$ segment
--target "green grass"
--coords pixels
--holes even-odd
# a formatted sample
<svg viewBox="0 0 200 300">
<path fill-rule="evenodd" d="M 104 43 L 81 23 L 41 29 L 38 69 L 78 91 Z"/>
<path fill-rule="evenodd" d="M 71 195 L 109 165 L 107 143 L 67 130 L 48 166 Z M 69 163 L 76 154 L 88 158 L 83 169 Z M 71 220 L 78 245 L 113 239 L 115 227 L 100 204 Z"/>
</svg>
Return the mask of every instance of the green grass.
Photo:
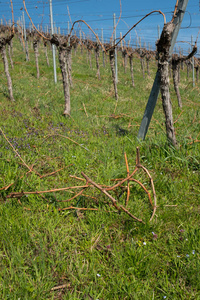
<svg viewBox="0 0 200 300">
<path fill-rule="evenodd" d="M 54 85 L 53 76 L 52 57 L 49 49 L 50 68 L 46 65 L 44 52 L 41 44 L 39 61 L 41 78 L 37 81 L 33 50 L 30 46 L 30 61 L 26 63 L 24 54 L 18 41 L 14 38 L 14 69 L 10 71 L 12 78 L 15 103 L 10 103 L 2 63 L 0 65 L 0 127 L 26 164 L 42 175 L 61 170 L 55 174 L 41 178 L 33 172 L 29 172 L 1 134 L 0 139 L 0 188 L 9 187 L 0 191 L 0 299 L 174 299 L 200 299 L 200 218 L 200 184 L 200 157 L 199 134 L 200 130 L 199 113 L 200 100 L 199 83 L 192 87 L 192 76 L 187 80 L 186 69 L 181 71 L 180 90 L 184 109 L 179 109 L 172 83 L 171 94 L 176 133 L 180 148 L 175 149 L 167 144 L 161 98 L 159 97 L 145 142 L 137 140 L 138 130 L 153 82 L 156 70 L 155 60 L 151 61 L 151 74 L 143 79 L 139 60 L 134 58 L 135 89 L 131 85 L 131 78 L 129 69 L 124 73 L 120 52 L 118 56 L 119 76 L 118 90 L 119 100 L 116 106 L 109 63 L 103 68 L 101 59 L 101 82 L 96 77 L 95 61 L 93 56 L 93 69 L 88 68 L 87 52 L 74 54 L 72 68 L 73 86 L 70 91 L 71 95 L 71 117 L 67 118 L 63 117 L 64 101 L 61 74 L 58 66 L 58 83 Z M 145 224 L 136 222 L 123 212 L 117 214 L 108 204 L 108 198 L 95 189 L 88 189 L 81 195 L 70 202 L 61 202 L 74 196 L 70 191 L 54 192 L 41 195 L 31 194 L 22 196 L 19 203 L 16 198 L 6 198 L 12 192 L 24 192 L 48 190 L 85 184 L 69 175 L 80 177 L 82 171 L 98 184 L 113 185 L 112 179 L 126 177 L 125 152 L 128 158 L 130 172 L 134 170 L 137 145 L 140 149 L 141 163 L 148 169 L 154 181 L 157 197 L 158 207 L 153 221 L 149 222 L 151 212 L 146 194 L 137 184 L 131 183 L 131 195 L 128 206 L 131 213 L 144 220 Z M 69 206 L 97 208 L 97 211 L 58 210 Z M 140 171 L 134 176 L 148 188 L 149 184 L 147 177 Z M 123 205 L 127 194 L 118 189 L 118 201 Z M 65 285 L 63 289 L 51 290 L 53 287 Z M 125 130 L 126 135 L 120 134 L 119 127 Z M 73 142 L 63 136 L 69 137 Z"/>
</svg>

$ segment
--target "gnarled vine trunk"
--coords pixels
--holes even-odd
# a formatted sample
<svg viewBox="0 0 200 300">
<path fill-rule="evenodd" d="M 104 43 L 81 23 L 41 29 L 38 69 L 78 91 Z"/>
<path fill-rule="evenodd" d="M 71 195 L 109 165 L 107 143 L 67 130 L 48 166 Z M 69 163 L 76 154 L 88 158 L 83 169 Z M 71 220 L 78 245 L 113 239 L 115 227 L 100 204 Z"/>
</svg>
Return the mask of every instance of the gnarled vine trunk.
<svg viewBox="0 0 200 300">
<path fill-rule="evenodd" d="M 63 82 L 64 93 L 65 101 L 65 109 L 63 114 L 66 116 L 68 115 L 69 117 L 70 113 L 70 90 L 69 86 L 70 86 L 69 82 L 69 78 L 67 70 L 66 57 L 65 58 L 66 52 L 66 48 L 62 46 L 59 46 L 58 50 L 59 52 L 59 58 L 60 66 L 62 74 Z"/>
<path fill-rule="evenodd" d="M 72 55 L 71 50 L 72 52 L 72 48 L 70 45 L 68 48 L 67 46 L 66 53 L 66 59 L 67 69 L 69 80 L 70 86 L 73 87 L 72 76 L 71 74 L 72 70 Z"/>
<path fill-rule="evenodd" d="M 97 77 L 100 81 L 101 78 L 100 77 L 100 67 L 99 63 L 100 49 L 99 45 L 96 43 L 95 46 L 94 50 L 95 49 L 96 66 L 97 68 Z"/>
<path fill-rule="evenodd" d="M 179 80 L 180 80 L 179 76 L 179 72 L 180 60 L 177 55 L 174 55 L 172 58 L 172 62 L 173 78 L 174 88 L 177 96 L 178 102 L 179 107 L 182 108 L 182 102 L 180 93 L 179 88 Z"/>
<path fill-rule="evenodd" d="M 45 55 L 47 64 L 49 67 L 49 61 L 47 49 L 47 41 L 44 41 L 44 43 Z"/>
<path fill-rule="evenodd" d="M 51 43 L 55 44 L 57 47 L 59 55 L 59 59 L 60 67 L 62 75 L 63 84 L 65 103 L 64 116 L 69 116 L 70 114 L 70 86 L 68 73 L 66 59 L 66 53 L 68 45 L 68 40 L 65 39 L 65 38 L 57 36 L 58 35 L 53 35 L 51 39 Z"/>
<path fill-rule="evenodd" d="M 165 116 L 165 121 L 166 127 L 167 137 L 170 143 L 175 147 L 177 147 L 177 143 L 176 139 L 174 126 L 173 121 L 172 106 L 170 97 L 169 86 L 169 51 L 171 44 L 171 38 L 175 25 L 171 22 L 165 24 L 160 38 L 160 39 L 157 44 L 158 62 L 158 70 L 160 74 L 160 88 L 162 100 L 163 109 Z"/>
<path fill-rule="evenodd" d="M 11 36 L 4 38 L 6 37 L 0 37 L 0 51 L 1 53 L 4 66 L 4 70 L 7 78 L 7 82 L 9 94 L 9 97 L 11 101 L 15 101 L 13 94 L 12 84 L 12 80 L 9 71 L 8 61 L 6 53 L 6 44 L 10 42 L 14 35 L 12 34 Z"/>
<path fill-rule="evenodd" d="M 114 87 L 115 95 L 116 100 L 118 100 L 117 84 L 116 80 L 115 67 L 115 50 L 113 49 L 109 51 L 110 64 L 111 68 L 113 83 Z"/>
<path fill-rule="evenodd" d="M 134 79 L 133 68 L 133 54 L 132 52 L 129 56 L 130 68 L 131 74 L 132 86 L 135 87 Z"/>
<path fill-rule="evenodd" d="M 38 45 L 38 40 L 37 38 L 33 40 L 33 47 L 35 55 L 36 68 L 37 72 L 37 78 L 38 80 L 40 76 L 39 65 L 38 56 L 39 58 Z"/>
<path fill-rule="evenodd" d="M 126 75 L 127 64 L 128 54 L 126 49 L 125 48 L 122 52 L 123 62 L 124 68 L 124 72 Z"/>
</svg>

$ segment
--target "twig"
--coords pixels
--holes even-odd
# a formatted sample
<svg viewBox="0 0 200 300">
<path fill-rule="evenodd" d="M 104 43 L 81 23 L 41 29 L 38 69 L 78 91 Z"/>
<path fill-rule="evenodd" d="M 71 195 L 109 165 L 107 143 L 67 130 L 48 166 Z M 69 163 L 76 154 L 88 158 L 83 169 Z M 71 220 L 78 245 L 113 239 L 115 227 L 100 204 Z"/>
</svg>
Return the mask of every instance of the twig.
<svg viewBox="0 0 200 300">
<path fill-rule="evenodd" d="M 138 221 L 138 222 L 145 223 L 140 219 L 139 219 L 133 215 L 126 209 L 121 205 L 119 206 L 115 203 L 117 203 L 116 199 L 113 198 L 106 190 L 101 188 L 101 186 L 100 186 L 89 178 L 89 177 L 82 172 L 81 173 L 85 179 L 97 188 L 103 193 L 110 198 L 114 206 L 118 211 L 123 210 L 125 212 L 134 219 Z"/>
<path fill-rule="evenodd" d="M 68 137 L 60 134 L 51 134 L 53 135 L 49 135 L 44 138 L 48 138 L 54 136 L 59 136 L 67 139 L 79 146 L 88 151 L 89 151 L 89 150 L 80 144 Z"/>
<path fill-rule="evenodd" d="M 137 221 L 142 223 L 145 224 L 141 219 L 139 219 L 133 215 L 126 209 L 122 206 L 119 207 L 130 216 Z"/>
<path fill-rule="evenodd" d="M 88 119 L 88 115 L 86 109 L 84 102 L 83 104 L 84 110 L 87 117 Z"/>
<path fill-rule="evenodd" d="M 177 0 L 176 3 L 174 11 L 172 20 L 170 21 L 173 22 L 176 16 L 176 12 L 178 7 L 179 0 Z"/>
<path fill-rule="evenodd" d="M 136 172 L 138 169 L 138 167 L 135 168 L 135 169 L 129 176 L 122 180 L 117 184 L 111 187 L 106 188 L 105 190 L 107 191 L 115 189 L 115 188 L 120 186 L 125 182 L 131 178 Z"/>
<path fill-rule="evenodd" d="M 8 143 L 11 147 L 15 153 L 20 159 L 23 163 L 29 170 L 31 173 L 33 171 L 25 162 L 21 157 L 14 147 L 10 142 L 6 136 L 5 135 L 2 129 L 1 128 L 0 126 L 0 130 L 2 134 Z"/>
<path fill-rule="evenodd" d="M 69 175 L 69 177 L 74 178 L 81 181 L 85 181 L 83 178 L 77 177 L 73 175 Z"/>
<path fill-rule="evenodd" d="M 60 171 L 64 169 L 66 167 L 64 167 L 60 169 L 50 173 L 42 175 L 40 175 L 40 179 L 45 178 L 45 177 L 53 175 Z M 66 166 L 68 167 L 74 165 L 72 164 L 68 165 L 70 166 Z"/>
<path fill-rule="evenodd" d="M 74 196 L 69 199 L 65 200 L 58 201 L 61 202 L 69 202 L 74 199 L 80 195 L 84 192 L 85 188 L 83 189 L 78 193 Z"/>
<path fill-rule="evenodd" d="M 89 187 L 89 185 L 85 185 L 83 186 L 77 186 L 69 187 L 54 189 L 43 191 L 37 191 L 27 192 L 23 192 L 24 195 L 35 194 L 51 193 L 52 192 L 64 191 L 73 189 L 84 188 Z M 8 195 L 7 194 L 7 198 L 10 198 L 11 195 L 12 197 L 16 195 L 14 194 L 18 195 L 20 193 L 14 192 L 12 193 Z"/>
<path fill-rule="evenodd" d="M 101 46 L 104 52 L 106 52 L 104 45 L 102 44 L 98 36 L 88 24 L 83 20 L 78 20 L 74 22 L 72 26 L 69 34 L 68 37 L 69 38 L 74 28 L 75 24 L 81 22 L 85 24 L 93 33 L 98 41 L 98 42 Z"/>
<path fill-rule="evenodd" d="M 136 166 L 140 164 L 140 158 L 139 147 L 137 147 L 136 150 Z"/>
<path fill-rule="evenodd" d="M 154 200 L 154 204 L 152 216 L 151 216 L 150 220 L 151 222 L 155 214 L 157 206 L 157 201 L 155 189 L 154 185 L 153 180 L 149 172 L 143 165 L 139 164 L 137 166 L 138 168 L 142 168 L 147 174 L 150 179 L 151 184 L 153 193 Z"/>
<path fill-rule="evenodd" d="M 146 18 L 153 13 L 157 12 L 163 15 L 164 19 L 164 24 L 166 24 L 166 18 L 163 12 L 159 10 L 154 10 L 147 14 L 136 23 L 126 32 L 127 33 L 123 35 L 125 36 L 122 36 L 119 40 L 112 48 L 115 48 L 121 41 L 122 40 L 128 35 L 131 30 L 132 32 L 133 27 L 134 28 L 142 21 Z M 106 49 L 109 50 L 111 49 Z"/>
<path fill-rule="evenodd" d="M 178 116 L 176 120 L 175 122 L 174 120 L 174 125 L 178 120 L 180 116 L 181 116 L 184 111 L 185 110 L 181 111 L 181 112 Z"/>
<path fill-rule="evenodd" d="M 88 181 L 86 182 L 89 182 L 97 188 L 109 198 L 110 198 L 114 206 L 117 210 L 121 210 L 120 209 L 117 205 L 116 202 L 117 204 L 117 200 L 111 196 L 108 192 L 99 185 L 93 181 L 86 175 L 82 172 L 81 171 L 82 176 Z"/>
<path fill-rule="evenodd" d="M 28 12 L 25 4 L 25 0 L 23 0 L 23 2 L 24 8 L 26 12 L 28 17 L 30 20 L 32 25 L 39 35 L 43 37 L 44 39 L 49 40 L 49 38 L 45 37 L 35 26 Z"/>
<path fill-rule="evenodd" d="M 66 284 L 58 286 L 51 288 L 51 291 L 53 291 L 61 289 L 68 287 L 70 287 L 70 283 Z"/>
<path fill-rule="evenodd" d="M 130 195 L 130 189 L 129 180 L 127 180 L 127 196 L 125 204 L 126 207 L 128 204 L 129 199 Z M 124 153 L 126 166 L 127 172 L 127 176 L 131 175 L 130 174 L 129 169 L 128 162 L 127 158 L 126 153 Z"/>
<path fill-rule="evenodd" d="M 143 184 L 139 181 L 133 178 L 131 178 L 130 181 L 133 181 L 137 183 L 143 188 L 145 192 L 148 196 L 151 206 L 154 207 L 153 202 L 152 204 L 151 196 L 149 192 Z"/>
<path fill-rule="evenodd" d="M 92 251 L 99 241 L 102 234 L 102 232 L 101 232 L 94 243 L 91 247 L 90 250 Z"/>
<path fill-rule="evenodd" d="M 98 209 L 94 208 L 84 208 L 69 206 L 71 207 L 63 208 L 59 208 L 58 211 L 67 210 L 73 209 L 78 210 L 83 210 L 84 211 L 89 210 L 94 211 L 98 211 Z"/>
</svg>

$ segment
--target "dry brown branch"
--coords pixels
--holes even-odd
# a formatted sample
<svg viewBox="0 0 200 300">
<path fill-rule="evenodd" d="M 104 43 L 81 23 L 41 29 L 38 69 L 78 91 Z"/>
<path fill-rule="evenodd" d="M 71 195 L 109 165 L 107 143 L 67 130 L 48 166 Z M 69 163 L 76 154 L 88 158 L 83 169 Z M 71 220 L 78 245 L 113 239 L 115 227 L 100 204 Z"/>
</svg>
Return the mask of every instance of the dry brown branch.
<svg viewBox="0 0 200 300">
<path fill-rule="evenodd" d="M 130 115 L 122 113 L 121 113 L 118 115 L 112 114 L 108 116 L 99 116 L 102 117 L 107 117 L 117 119 L 126 117 L 130 119 L 133 119 Z"/>
<path fill-rule="evenodd" d="M 152 119 L 156 121 L 156 122 L 160 127 L 163 132 L 165 132 L 165 130 L 163 128 L 162 124 L 156 119 L 152 116 Z"/>
<path fill-rule="evenodd" d="M 187 144 L 189 145 L 190 143 L 190 145 L 194 143 L 199 143 L 200 141 L 200 140 L 196 140 L 198 139 L 194 140 L 191 142 Z"/>
<path fill-rule="evenodd" d="M 53 136 L 59 136 L 67 139 L 79 146 L 88 151 L 89 151 L 89 150 L 80 144 L 68 137 L 60 134 L 52 134 L 45 137 L 45 139 L 46 139 Z"/>
<path fill-rule="evenodd" d="M 165 16 L 163 12 L 159 10 L 155 10 L 147 14 L 136 23 L 128 30 L 124 36 L 121 37 L 123 38 L 120 38 L 118 42 L 112 47 L 110 48 L 115 48 L 121 41 L 122 40 L 127 36 L 130 32 L 131 31 L 142 21 L 146 18 L 153 13 L 157 12 L 163 15 L 164 19 L 164 24 L 166 24 L 166 20 Z M 109 50 L 108 48 L 107 50 Z"/>
<path fill-rule="evenodd" d="M 69 206 L 71 207 L 63 208 L 58 208 L 58 211 L 68 210 L 72 209 L 82 211 L 80 210 L 84 211 L 88 211 L 86 210 L 93 211 L 98 211 L 98 209 L 94 208 L 84 208 Z"/>
<path fill-rule="evenodd" d="M 104 190 L 108 191 L 113 190 L 117 187 L 121 186 L 122 184 L 128 180 L 135 174 L 138 169 L 137 166 L 135 169 L 129 176 L 122 180 L 117 184 L 111 187 L 108 187 Z"/>
<path fill-rule="evenodd" d="M 81 171 L 82 176 L 88 181 L 86 182 L 89 182 L 94 186 L 97 188 L 109 198 L 110 198 L 114 206 L 117 210 L 121 210 L 120 209 L 117 205 L 116 202 L 117 204 L 117 200 L 111 196 L 108 192 L 99 185 L 93 181 L 86 175 L 82 172 Z"/>
<path fill-rule="evenodd" d="M 7 186 L 4 187 L 0 189 L 1 190 L 6 190 L 10 187 L 16 183 L 16 179 L 15 181 Z M 21 179 L 26 175 L 32 172 L 34 164 L 33 166 L 32 164 L 31 169 L 32 170 L 30 170 L 21 176 L 19 179 Z M 20 164 L 23 165 L 25 164 Z"/>
<path fill-rule="evenodd" d="M 85 113 L 88 119 L 88 116 L 84 102 L 83 101 L 83 105 Z"/>
<path fill-rule="evenodd" d="M 139 184 L 144 190 L 147 195 L 148 195 L 149 201 L 152 207 L 154 207 L 151 197 L 150 193 L 146 188 L 140 181 L 133 178 L 130 178 L 129 181 L 133 181 Z M 121 181 L 122 179 L 123 178 L 119 178 L 115 179 L 112 179 L 112 181 Z"/>
<path fill-rule="evenodd" d="M 181 111 L 181 112 L 178 116 L 176 120 L 174 121 L 174 125 L 176 123 L 184 111 L 185 110 Z"/>
<path fill-rule="evenodd" d="M 153 202 L 152 204 L 151 196 L 149 192 L 143 184 L 139 181 L 133 178 L 131 178 L 130 181 L 133 181 L 137 183 L 143 188 L 145 192 L 148 196 L 151 206 L 154 207 Z"/>
<path fill-rule="evenodd" d="M 131 217 L 137 221 L 142 223 L 145 224 L 141 219 L 139 219 L 130 213 L 127 209 L 122 206 L 119 207 Z"/>
<path fill-rule="evenodd" d="M 170 21 L 173 22 L 175 17 L 176 17 L 177 7 L 178 9 L 178 4 L 179 0 L 177 0 L 176 3 L 174 11 L 172 20 Z"/>
<path fill-rule="evenodd" d="M 72 164 L 69 165 L 65 167 L 60 168 L 60 169 L 53 172 L 42 175 L 40 175 L 40 179 L 53 175 L 59 172 L 65 168 L 74 165 Z"/>
<path fill-rule="evenodd" d="M 96 246 L 99 241 L 102 234 L 102 232 L 101 232 L 94 243 L 93 244 L 90 249 L 92 251 Z"/>
<path fill-rule="evenodd" d="M 69 199 L 65 200 L 58 201 L 61 202 L 69 202 L 79 196 L 84 192 L 85 188 L 83 189 L 78 193 L 74 196 Z"/>
<path fill-rule="evenodd" d="M 26 7 L 25 0 L 23 0 L 23 2 L 24 8 L 29 19 L 30 20 L 33 27 L 40 36 L 47 40 L 51 40 L 50 39 L 44 36 L 35 26 L 28 12 Z"/>
<path fill-rule="evenodd" d="M 28 192 L 24 192 L 24 194 L 39 194 L 48 193 L 62 191 L 70 190 L 74 189 L 83 188 L 90 187 L 87 185 L 83 185 L 85 186 L 76 186 L 61 188 L 54 189 L 43 191 L 36 191 Z"/>
<path fill-rule="evenodd" d="M 129 180 L 127 180 L 127 196 L 125 204 L 126 207 L 128 204 L 128 203 L 130 195 L 130 189 Z M 124 153 L 126 166 L 127 172 L 127 176 L 129 176 L 130 175 L 128 163 L 127 157 L 126 153 Z"/>
<path fill-rule="evenodd" d="M 86 181 L 84 179 L 73 175 L 69 175 L 69 177 L 74 178 L 81 181 Z"/>
<path fill-rule="evenodd" d="M 67 284 L 66 284 L 58 286 L 51 288 L 51 291 L 53 291 L 65 288 L 70 287 L 70 283 L 69 283 Z"/>
<path fill-rule="evenodd" d="M 126 209 L 121 205 L 119 207 L 117 204 L 117 200 L 111 196 L 108 192 L 99 185 L 93 181 L 86 175 L 82 172 L 81 173 L 85 179 L 97 188 L 108 197 L 112 201 L 113 205 L 118 211 L 123 210 L 125 212 L 134 219 L 138 221 L 138 222 L 145 223 L 140 219 L 139 219 L 133 215 Z"/>
<path fill-rule="evenodd" d="M 20 159 L 23 163 L 29 170 L 31 173 L 33 171 L 25 162 L 19 154 L 14 147 L 7 138 L 2 129 L 1 128 L 0 126 L 0 130 L 3 136 L 8 143 L 15 153 Z"/>
<path fill-rule="evenodd" d="M 35 191 L 27 192 L 23 192 L 23 195 L 35 194 L 38 195 L 46 193 L 50 193 L 55 192 L 64 191 L 76 189 L 80 188 L 84 189 L 82 188 L 92 187 L 88 185 L 83 185 L 85 186 L 75 186 L 62 188 L 54 189 L 43 191 Z M 8 195 L 7 194 L 7 198 L 16 198 L 16 197 L 21 195 L 22 194 L 17 192 L 13 192 Z"/>
<path fill-rule="evenodd" d="M 154 185 L 153 180 L 149 172 L 143 165 L 139 164 L 137 166 L 138 168 L 142 168 L 146 173 L 148 176 L 150 180 L 153 193 L 154 201 L 153 211 L 152 215 L 150 219 L 150 221 L 152 220 L 155 214 L 157 206 L 157 199 Z"/>
<path fill-rule="evenodd" d="M 137 147 L 136 150 L 136 167 L 139 163 L 140 165 L 140 158 L 139 147 Z"/>
<path fill-rule="evenodd" d="M 70 37 L 76 23 L 82 22 L 83 23 L 90 29 L 95 36 L 98 41 L 98 42 L 101 46 L 104 52 L 106 52 L 106 51 L 103 44 L 101 42 L 98 36 L 90 26 L 91 25 L 89 25 L 83 20 L 78 20 L 74 22 L 71 28 L 70 32 L 68 36 L 68 40 L 69 38 Z"/>
</svg>

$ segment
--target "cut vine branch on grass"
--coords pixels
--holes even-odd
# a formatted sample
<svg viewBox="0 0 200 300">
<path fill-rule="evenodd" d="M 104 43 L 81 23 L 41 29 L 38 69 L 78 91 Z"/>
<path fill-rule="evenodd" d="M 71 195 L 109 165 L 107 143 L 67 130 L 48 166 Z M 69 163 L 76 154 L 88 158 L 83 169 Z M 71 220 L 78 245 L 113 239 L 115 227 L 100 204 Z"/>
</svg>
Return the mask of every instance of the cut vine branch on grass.
<svg viewBox="0 0 200 300">
<path fill-rule="evenodd" d="M 110 199 L 111 199 L 113 205 L 118 211 L 123 210 L 125 212 L 135 220 L 139 222 L 144 223 L 141 219 L 139 219 L 132 214 L 126 209 L 121 205 L 118 206 L 117 204 L 117 200 L 113 197 L 104 189 L 99 185 L 93 181 L 86 175 L 82 172 L 81 173 L 85 179 L 97 188 Z"/>
<path fill-rule="evenodd" d="M 127 157 L 125 152 L 125 161 L 127 173 L 127 177 L 123 179 L 114 179 L 120 181 L 113 186 L 110 187 L 106 185 L 100 185 L 95 182 L 91 179 L 83 172 L 81 172 L 82 176 L 86 179 L 86 184 L 84 185 L 66 187 L 40 191 L 23 191 L 13 192 L 9 193 L 6 197 L 8 199 L 10 198 L 17 199 L 22 206 L 20 199 L 24 196 L 33 195 L 40 195 L 48 193 L 66 191 L 71 192 L 76 194 L 69 199 L 63 200 L 55 200 L 58 202 L 69 202 L 81 195 L 85 197 L 90 197 L 96 202 L 97 199 L 95 197 L 91 197 L 83 194 L 84 191 L 89 188 L 97 188 L 102 193 L 110 199 L 113 207 L 119 212 L 122 211 L 129 215 L 133 219 L 141 223 L 144 223 L 142 219 L 140 219 L 135 216 L 126 208 L 117 201 L 113 196 L 108 193 L 108 191 L 115 191 L 115 189 L 119 187 L 127 190 L 127 195 L 126 199 L 125 206 L 127 206 L 130 198 L 130 187 L 129 185 L 130 181 L 133 181 L 140 185 L 148 196 L 150 204 L 153 208 L 153 213 L 150 220 L 151 221 L 155 215 L 157 203 L 156 200 L 156 195 L 152 177 L 149 172 L 145 167 L 140 164 L 139 148 L 137 146 L 136 157 L 136 166 L 133 172 L 130 174 Z M 133 178 L 133 176 L 141 167 L 148 176 L 150 180 L 154 198 L 154 205 L 152 202 L 150 192 L 146 188 L 140 181 Z M 87 211 L 88 210 L 93 211 L 97 211 L 100 209 L 85 207 L 81 207 L 77 208 L 74 204 L 66 208 L 59 208 L 58 211 L 65 210 L 70 210 L 70 209 Z M 56 171 L 46 174 L 47 177 L 53 175 L 63 169 L 63 168 Z M 71 175 L 70 177 L 80 181 L 85 180 L 76 176 Z M 26 173 L 32 172 L 33 166 L 29 167 L 26 167 L 30 170 Z M 103 201 L 102 203 L 110 206 L 111 204 L 108 202 Z M 0 189 L 4 190 L 9 188 L 12 184 L 8 186 Z M 38 177 L 41 179 L 46 175 L 41 175 Z M 127 187 L 122 186 L 127 181 Z M 80 191 L 75 193 L 74 191 L 80 188 Z M 4 134 L 2 130 L 0 131 Z"/>
</svg>

